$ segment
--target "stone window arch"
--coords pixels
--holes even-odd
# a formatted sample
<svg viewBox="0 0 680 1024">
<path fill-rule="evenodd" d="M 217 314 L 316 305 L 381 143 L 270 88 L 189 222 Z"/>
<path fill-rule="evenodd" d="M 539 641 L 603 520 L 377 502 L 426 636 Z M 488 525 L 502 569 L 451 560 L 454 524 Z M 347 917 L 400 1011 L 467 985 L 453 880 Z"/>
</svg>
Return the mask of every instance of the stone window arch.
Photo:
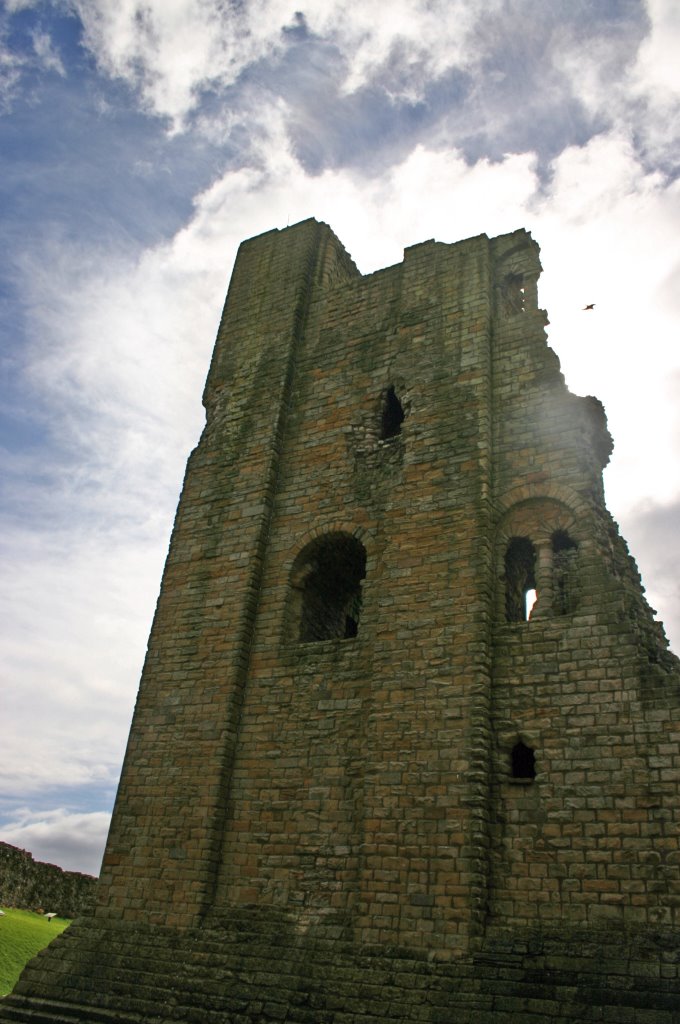
<svg viewBox="0 0 680 1024">
<path fill-rule="evenodd" d="M 338 531 L 324 534 L 310 542 L 296 558 L 292 576 L 292 604 L 291 627 L 293 637 L 302 642 L 316 642 L 334 639 L 350 639 L 358 635 L 362 601 L 362 584 L 366 569 L 366 552 L 362 543 L 351 534 Z"/>
<path fill-rule="evenodd" d="M 497 620 L 509 623 L 519 623 L 570 615 L 578 609 L 582 588 L 579 546 L 572 532 L 575 524 L 574 513 L 562 502 L 547 496 L 526 499 L 510 507 L 499 526 L 496 551 L 499 585 L 497 596 Z"/>
</svg>

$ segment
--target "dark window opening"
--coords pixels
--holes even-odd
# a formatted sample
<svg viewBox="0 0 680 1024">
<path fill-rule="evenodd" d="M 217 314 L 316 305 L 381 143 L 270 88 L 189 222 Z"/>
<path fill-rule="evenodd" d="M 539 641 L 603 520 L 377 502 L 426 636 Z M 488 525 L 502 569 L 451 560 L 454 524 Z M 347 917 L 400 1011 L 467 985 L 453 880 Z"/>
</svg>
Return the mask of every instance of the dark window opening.
<svg viewBox="0 0 680 1024">
<path fill-rule="evenodd" d="M 575 610 L 577 603 L 577 567 L 578 547 L 575 541 L 564 531 L 555 531 L 552 537 L 553 591 L 553 605 L 555 613 L 560 615 L 569 614 Z"/>
<path fill-rule="evenodd" d="M 318 539 L 310 547 L 300 575 L 301 605 L 299 639 L 304 642 L 352 638 L 358 635 L 362 596 L 361 582 L 365 576 L 366 554 L 363 545 L 354 537 L 344 534 L 331 534 Z"/>
<path fill-rule="evenodd" d="M 505 554 L 506 610 L 506 618 L 508 622 L 516 622 L 527 621 L 537 597 L 535 572 L 536 554 L 534 546 L 528 538 L 517 537 L 510 540 Z"/>
<path fill-rule="evenodd" d="M 512 778 L 517 779 L 532 780 L 536 777 L 535 758 L 534 751 L 520 741 L 513 748 L 511 754 L 511 766 Z"/>
<path fill-rule="evenodd" d="M 504 312 L 507 316 L 517 313 L 523 313 L 525 310 L 525 296 L 524 279 L 522 273 L 511 273 L 504 278 L 502 286 L 502 292 Z"/>
<path fill-rule="evenodd" d="M 394 386 L 391 385 L 384 393 L 381 413 L 380 440 L 386 440 L 401 434 L 401 426 L 405 418 L 405 414 L 401 403 L 396 394 Z"/>
</svg>

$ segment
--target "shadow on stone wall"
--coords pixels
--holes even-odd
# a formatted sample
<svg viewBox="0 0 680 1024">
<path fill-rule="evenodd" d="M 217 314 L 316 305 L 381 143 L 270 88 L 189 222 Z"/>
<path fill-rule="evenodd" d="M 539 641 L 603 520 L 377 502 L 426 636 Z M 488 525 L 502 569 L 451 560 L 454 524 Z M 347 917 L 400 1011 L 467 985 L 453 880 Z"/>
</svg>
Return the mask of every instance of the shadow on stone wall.
<svg viewBox="0 0 680 1024">
<path fill-rule="evenodd" d="M 0 1002 L 0 1021 L 10 1024 L 46 1022 L 102 1024 L 223 1024 L 227 1021 L 242 1024 L 414 1024 L 640 1024 L 678 1024 L 680 1005 L 680 936 L 674 931 L 633 934 L 620 930 L 564 930 L 558 934 L 526 929 L 481 942 L 478 951 L 448 961 L 398 947 L 360 947 L 313 926 L 302 932 L 288 915 L 262 908 L 234 908 L 209 925 L 183 932 L 167 928 L 83 920 L 72 925 L 26 968 L 13 993 Z"/>
</svg>

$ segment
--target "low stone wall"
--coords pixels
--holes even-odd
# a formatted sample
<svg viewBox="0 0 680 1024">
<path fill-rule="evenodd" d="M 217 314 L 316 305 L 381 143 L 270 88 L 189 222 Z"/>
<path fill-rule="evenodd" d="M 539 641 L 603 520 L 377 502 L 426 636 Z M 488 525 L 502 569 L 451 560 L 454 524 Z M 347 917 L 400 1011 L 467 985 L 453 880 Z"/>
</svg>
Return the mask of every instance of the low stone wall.
<svg viewBox="0 0 680 1024">
<path fill-rule="evenodd" d="M 0 842 L 0 902 L 3 906 L 56 913 L 61 917 L 73 918 L 87 915 L 92 912 L 97 878 L 81 873 L 65 871 L 56 865 L 36 861 L 28 851 Z"/>
</svg>

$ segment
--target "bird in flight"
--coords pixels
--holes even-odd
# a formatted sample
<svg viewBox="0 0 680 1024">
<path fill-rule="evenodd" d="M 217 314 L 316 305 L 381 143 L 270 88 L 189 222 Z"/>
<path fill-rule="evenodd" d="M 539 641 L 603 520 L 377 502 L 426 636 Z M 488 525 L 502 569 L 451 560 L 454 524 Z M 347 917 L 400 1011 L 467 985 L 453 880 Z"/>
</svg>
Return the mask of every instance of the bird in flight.
<svg viewBox="0 0 680 1024">
<path fill-rule="evenodd" d="M 583 311 L 593 310 L 595 306 L 595 303 L 590 303 L 583 307 Z"/>
</svg>

